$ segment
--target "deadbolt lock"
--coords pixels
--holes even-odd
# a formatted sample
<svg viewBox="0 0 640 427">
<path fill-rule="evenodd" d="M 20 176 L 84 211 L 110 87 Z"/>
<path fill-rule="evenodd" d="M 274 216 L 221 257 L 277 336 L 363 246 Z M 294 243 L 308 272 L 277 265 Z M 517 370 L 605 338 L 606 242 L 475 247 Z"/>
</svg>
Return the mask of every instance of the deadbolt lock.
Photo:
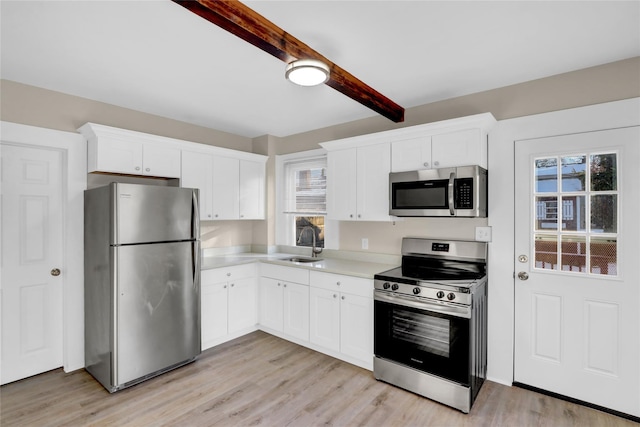
<svg viewBox="0 0 640 427">
<path fill-rule="evenodd" d="M 521 255 L 518 257 L 518 261 L 522 263 L 526 263 L 528 261 L 528 257 L 525 255 Z"/>
</svg>

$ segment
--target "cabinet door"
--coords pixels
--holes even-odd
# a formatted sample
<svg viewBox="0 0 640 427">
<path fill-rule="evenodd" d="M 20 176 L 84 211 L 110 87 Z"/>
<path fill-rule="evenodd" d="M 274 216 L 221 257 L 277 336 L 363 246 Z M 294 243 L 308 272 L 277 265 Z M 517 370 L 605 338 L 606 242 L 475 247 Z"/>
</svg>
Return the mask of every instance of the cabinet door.
<svg viewBox="0 0 640 427">
<path fill-rule="evenodd" d="M 389 220 L 389 183 L 390 161 L 390 143 L 385 143 L 362 147 L 357 148 L 357 219 L 369 221 L 384 221 Z"/>
<path fill-rule="evenodd" d="M 473 165 L 477 164 L 486 168 L 486 142 L 481 141 L 480 129 L 470 129 L 462 131 L 439 135 L 432 136 L 432 153 L 433 165 L 438 168 L 445 167 Z"/>
<path fill-rule="evenodd" d="M 138 175 L 142 174 L 142 165 L 143 148 L 142 143 L 105 138 L 97 142 L 96 157 L 96 170 L 103 172 L 111 172 Z"/>
<path fill-rule="evenodd" d="M 143 149 L 143 175 L 160 177 L 179 178 L 181 165 L 181 152 L 179 148 L 149 144 L 144 144 Z"/>
<path fill-rule="evenodd" d="M 181 183 L 181 187 L 190 188 L 197 188 L 199 191 L 200 220 L 211 220 L 213 215 L 212 210 L 212 184 L 213 178 L 212 174 L 213 164 L 213 160 L 212 156 L 202 153 L 186 151 L 182 151 Z"/>
<path fill-rule="evenodd" d="M 305 341 L 309 340 L 309 286 L 292 283 L 283 283 L 284 289 L 284 333 Z"/>
<path fill-rule="evenodd" d="M 256 325 L 257 321 L 257 299 L 256 278 L 246 278 L 229 282 L 229 286 L 228 309 L 229 313 L 228 320 L 228 332 L 233 333 Z"/>
<path fill-rule="evenodd" d="M 281 332 L 283 331 L 283 289 L 282 282 L 275 279 L 267 278 L 260 278 L 260 323 L 261 325 L 272 329 Z"/>
<path fill-rule="evenodd" d="M 237 159 L 214 156 L 213 161 L 213 220 L 228 219 L 239 219 L 239 160 Z"/>
<path fill-rule="evenodd" d="M 411 171 L 431 168 L 431 136 L 391 142 L 391 172 Z"/>
<path fill-rule="evenodd" d="M 340 349 L 342 353 L 366 362 L 371 363 L 373 356 L 373 299 L 349 294 L 341 294 L 340 307 L 341 328 L 340 341 Z"/>
<path fill-rule="evenodd" d="M 326 196 L 327 198 L 327 215 L 329 219 L 338 220 L 356 220 L 356 187 L 357 176 L 356 163 L 357 153 L 355 148 L 351 149 L 329 152 L 327 161 L 328 163 L 327 186 Z"/>
<path fill-rule="evenodd" d="M 239 186 L 239 219 L 264 219 L 265 215 L 265 201 L 264 197 L 265 191 L 265 164 L 261 162 L 257 162 L 242 160 L 240 161 Z"/>
<path fill-rule="evenodd" d="M 311 287 L 310 291 L 310 335 L 309 340 L 313 343 L 335 351 L 340 351 L 340 302 L 338 293 L 329 290 Z"/>
<path fill-rule="evenodd" d="M 221 338 L 227 335 L 228 326 L 227 319 L 228 319 L 227 312 L 227 282 L 213 284 L 207 283 L 202 283 L 201 300 L 201 340 L 202 350 L 206 349 L 212 346 Z"/>
</svg>

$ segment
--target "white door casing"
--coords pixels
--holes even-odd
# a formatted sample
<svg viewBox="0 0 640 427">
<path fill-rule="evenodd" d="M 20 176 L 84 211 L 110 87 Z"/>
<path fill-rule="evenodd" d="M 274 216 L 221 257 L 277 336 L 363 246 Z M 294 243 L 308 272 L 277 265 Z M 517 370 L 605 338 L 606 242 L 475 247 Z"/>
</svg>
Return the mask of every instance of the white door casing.
<svg viewBox="0 0 640 427">
<path fill-rule="evenodd" d="M 637 166 L 640 162 L 640 127 L 632 127 L 518 141 L 515 148 L 515 364 L 514 381 L 636 416 L 640 416 L 640 337 L 638 333 L 640 302 L 640 266 L 637 261 L 640 227 L 637 218 L 640 202 L 637 186 L 640 180 Z M 595 185 L 603 171 L 608 173 L 606 185 Z M 598 209 L 602 201 L 610 202 L 606 207 Z"/>
<path fill-rule="evenodd" d="M 84 367 L 83 287 L 83 191 L 86 187 L 86 141 L 81 135 L 0 121 L 2 141 L 0 151 L 3 159 L 2 178 L 3 211 L 2 232 L 3 267 L 2 271 L 3 337 L 2 383 L 9 382 L 36 373 L 39 369 L 63 366 L 66 372 Z M 52 172 L 58 179 L 49 192 L 57 201 L 46 201 L 47 194 L 31 190 L 31 195 L 16 188 L 15 177 L 26 176 L 31 182 L 30 187 L 39 187 Z M 47 206 L 46 213 L 58 203 L 61 211 L 52 218 L 55 224 L 46 225 L 36 219 L 37 208 Z M 5 369 L 5 356 L 9 363 L 18 361 L 20 352 L 29 354 L 30 366 L 21 362 Z M 52 356 L 45 362 L 32 359 L 37 354 L 44 354 L 43 346 L 52 348 Z M 12 211 L 27 208 L 30 213 L 17 222 Z M 18 327 L 14 320 L 6 322 L 6 316 L 23 315 Z M 18 265 L 30 258 L 27 275 Z M 32 276 L 34 285 L 20 288 L 26 282 L 27 276 Z M 14 161 L 8 168 L 5 160 L 16 157 L 27 161 Z M 60 268 L 61 274 L 55 277 L 50 275 L 52 268 Z M 31 312 L 22 311 L 17 300 L 21 300 Z M 35 258 L 42 258 L 51 254 L 50 260 L 36 262 Z M 46 326 L 48 315 L 58 319 Z M 54 173 L 53 165 L 59 161 L 60 170 Z M 54 240 L 60 240 L 59 248 L 54 248 Z M 21 236 L 19 224 L 24 225 Z"/>
</svg>

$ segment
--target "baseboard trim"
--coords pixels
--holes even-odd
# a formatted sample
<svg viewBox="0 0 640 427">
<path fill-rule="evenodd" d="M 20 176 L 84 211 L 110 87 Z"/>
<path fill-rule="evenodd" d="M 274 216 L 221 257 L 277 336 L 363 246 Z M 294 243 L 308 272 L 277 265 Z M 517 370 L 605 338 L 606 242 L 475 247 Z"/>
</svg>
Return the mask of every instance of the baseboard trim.
<svg viewBox="0 0 640 427">
<path fill-rule="evenodd" d="M 513 386 L 525 389 L 566 401 L 577 404 L 594 409 L 620 417 L 626 419 L 639 423 L 640 423 L 640 417 L 618 411 L 574 398 L 549 391 L 525 384 L 517 382 L 513 382 Z"/>
</svg>

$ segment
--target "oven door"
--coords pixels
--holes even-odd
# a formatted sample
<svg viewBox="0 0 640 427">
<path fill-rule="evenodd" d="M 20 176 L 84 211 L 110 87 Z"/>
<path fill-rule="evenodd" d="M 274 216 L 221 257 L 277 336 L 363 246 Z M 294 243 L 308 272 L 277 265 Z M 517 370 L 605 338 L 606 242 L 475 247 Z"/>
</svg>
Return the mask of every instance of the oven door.
<svg viewBox="0 0 640 427">
<path fill-rule="evenodd" d="M 470 306 L 441 305 L 436 303 L 426 303 L 410 297 L 404 297 L 376 291 L 374 305 L 374 350 L 375 356 L 399 363 L 466 386 L 470 386 Z"/>
</svg>

